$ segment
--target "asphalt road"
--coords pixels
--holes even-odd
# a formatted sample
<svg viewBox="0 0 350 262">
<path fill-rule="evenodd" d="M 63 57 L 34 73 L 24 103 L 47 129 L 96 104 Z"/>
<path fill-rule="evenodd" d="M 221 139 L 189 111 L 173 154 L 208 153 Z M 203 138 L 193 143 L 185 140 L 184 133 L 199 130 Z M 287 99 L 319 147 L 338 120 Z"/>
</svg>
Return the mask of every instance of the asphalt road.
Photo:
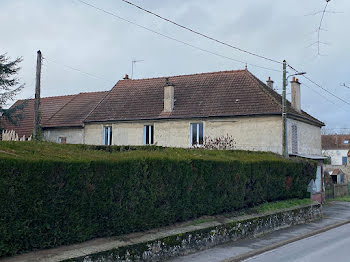
<svg viewBox="0 0 350 262">
<path fill-rule="evenodd" d="M 171 262 L 219 262 L 230 259 L 243 254 L 250 252 L 306 234 L 340 222 L 342 222 L 350 219 L 350 202 L 333 202 L 323 207 L 324 219 L 307 224 L 299 225 L 276 231 L 254 239 L 247 239 L 222 245 L 206 250 L 200 251 L 196 253 L 181 257 L 170 259 Z M 350 223 L 349 225 L 337 228 L 315 236 L 291 244 L 274 250 L 276 254 L 271 251 L 256 257 L 252 262 L 259 261 L 277 261 L 281 262 L 288 261 L 343 261 L 350 262 Z M 323 250 L 327 250 L 326 252 L 327 256 L 321 255 L 322 259 L 314 260 L 314 256 L 319 252 L 323 252 Z M 293 252 L 289 254 L 287 246 L 292 248 Z M 310 255 L 313 260 L 308 260 Z M 271 256 L 264 258 L 271 253 Z M 342 247 L 347 244 L 347 248 Z M 325 235 L 325 241 L 322 240 Z M 347 251 L 347 257 L 344 256 Z M 286 258 L 282 257 L 286 254 Z"/>
<path fill-rule="evenodd" d="M 245 260 L 247 262 L 279 262 L 281 261 L 286 262 L 307 262 L 311 261 L 324 262 L 334 261 L 341 262 L 350 262 L 350 225 L 349 224 L 314 236 L 287 245 Z"/>
</svg>

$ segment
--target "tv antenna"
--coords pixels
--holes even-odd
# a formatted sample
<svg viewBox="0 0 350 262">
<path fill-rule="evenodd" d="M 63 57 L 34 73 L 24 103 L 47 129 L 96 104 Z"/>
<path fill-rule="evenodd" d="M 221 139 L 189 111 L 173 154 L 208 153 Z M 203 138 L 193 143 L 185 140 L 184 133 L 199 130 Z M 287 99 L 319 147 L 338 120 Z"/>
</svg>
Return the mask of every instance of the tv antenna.
<svg viewBox="0 0 350 262">
<path fill-rule="evenodd" d="M 145 60 L 132 60 L 132 68 L 131 79 L 133 79 L 134 71 L 134 67 L 136 63 L 142 62 Z"/>
</svg>

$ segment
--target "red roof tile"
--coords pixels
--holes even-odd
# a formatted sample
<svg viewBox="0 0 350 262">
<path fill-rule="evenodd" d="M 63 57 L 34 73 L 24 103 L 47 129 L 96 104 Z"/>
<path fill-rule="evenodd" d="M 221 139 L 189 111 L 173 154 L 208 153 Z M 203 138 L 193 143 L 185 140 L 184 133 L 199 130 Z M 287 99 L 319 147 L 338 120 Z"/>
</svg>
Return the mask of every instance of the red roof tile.
<svg viewBox="0 0 350 262">
<path fill-rule="evenodd" d="M 82 93 L 75 95 L 60 96 L 41 98 L 41 127 L 64 127 L 83 126 L 83 121 L 86 117 L 95 107 L 108 92 L 93 92 L 91 93 Z M 21 138 L 24 134 L 27 138 L 32 134 L 34 123 L 34 99 L 30 99 L 26 100 L 19 100 L 10 108 L 13 108 L 23 103 L 24 107 L 22 111 L 18 110 L 14 114 L 22 114 L 21 119 L 18 120 L 16 125 L 12 124 L 5 120 L 3 124 L 3 128 L 9 130 L 15 130 Z"/>
<path fill-rule="evenodd" d="M 17 106 L 23 105 L 23 110 L 18 110 L 13 114 L 17 115 L 21 115 L 21 119 L 18 119 L 16 125 L 4 119 L 3 119 L 2 123 L 2 127 L 6 130 L 15 130 L 17 134 L 21 137 L 24 135 L 27 137 L 31 136 L 34 126 L 34 99 L 29 99 L 25 100 L 18 100 L 10 109 L 14 108 Z M 56 112 L 71 100 L 75 95 L 69 95 L 67 96 L 61 96 L 41 98 L 41 122 L 45 122 Z"/>
<path fill-rule="evenodd" d="M 169 77 L 169 81 L 174 87 L 175 104 L 173 112 L 169 113 L 163 113 L 163 105 L 164 87 L 166 82 L 165 77 L 159 78 L 133 80 L 129 79 L 119 81 L 116 85 L 100 104 L 90 114 L 86 119 L 85 122 L 130 120 L 178 118 L 213 117 L 236 116 L 271 114 L 281 114 L 281 96 L 266 85 L 246 70 L 239 70 L 235 71 L 228 71 L 177 76 Z M 298 117 L 311 122 L 316 125 L 320 126 L 324 125 L 323 123 L 304 112 L 299 113 L 292 109 L 289 102 L 288 111 L 290 116 Z"/>
<path fill-rule="evenodd" d="M 101 92 L 81 93 L 75 96 L 63 107 L 50 117 L 47 121 L 43 122 L 42 126 L 45 128 L 52 127 L 74 127 L 83 126 L 83 121 L 87 116 L 97 105 L 101 100 L 109 92 Z"/>
<path fill-rule="evenodd" d="M 325 150 L 350 150 L 350 135 L 322 135 L 321 137 L 322 149 Z M 347 144 L 346 142 L 347 140 Z"/>
</svg>

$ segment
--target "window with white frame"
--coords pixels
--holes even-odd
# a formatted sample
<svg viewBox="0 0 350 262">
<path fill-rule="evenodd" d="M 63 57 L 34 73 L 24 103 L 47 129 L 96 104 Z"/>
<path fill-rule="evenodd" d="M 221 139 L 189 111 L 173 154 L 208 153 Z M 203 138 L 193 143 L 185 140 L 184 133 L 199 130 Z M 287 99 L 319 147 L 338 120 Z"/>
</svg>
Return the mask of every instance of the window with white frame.
<svg viewBox="0 0 350 262">
<path fill-rule="evenodd" d="M 103 129 L 103 145 L 112 145 L 112 126 L 104 126 Z"/>
<path fill-rule="evenodd" d="M 190 128 L 191 146 L 198 145 L 202 145 L 203 143 L 203 123 L 191 123 Z"/>
<path fill-rule="evenodd" d="M 145 145 L 149 145 L 154 144 L 154 126 L 152 125 L 145 125 L 144 128 L 144 135 L 143 144 Z"/>
</svg>

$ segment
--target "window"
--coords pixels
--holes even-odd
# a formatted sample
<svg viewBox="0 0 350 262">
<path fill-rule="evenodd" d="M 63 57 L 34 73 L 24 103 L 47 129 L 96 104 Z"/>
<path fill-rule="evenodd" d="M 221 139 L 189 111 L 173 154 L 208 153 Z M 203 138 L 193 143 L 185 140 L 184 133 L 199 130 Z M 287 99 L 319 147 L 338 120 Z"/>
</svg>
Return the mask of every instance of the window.
<svg viewBox="0 0 350 262">
<path fill-rule="evenodd" d="M 349 144 L 349 140 L 344 140 L 344 144 Z"/>
<path fill-rule="evenodd" d="M 203 123 L 191 123 L 190 128 L 191 146 L 198 145 L 202 145 L 203 143 Z"/>
<path fill-rule="evenodd" d="M 152 125 L 145 125 L 144 128 L 144 143 L 145 145 L 149 145 L 154 144 L 154 126 Z"/>
<path fill-rule="evenodd" d="M 103 129 L 103 145 L 112 145 L 112 126 L 104 126 Z"/>
</svg>

